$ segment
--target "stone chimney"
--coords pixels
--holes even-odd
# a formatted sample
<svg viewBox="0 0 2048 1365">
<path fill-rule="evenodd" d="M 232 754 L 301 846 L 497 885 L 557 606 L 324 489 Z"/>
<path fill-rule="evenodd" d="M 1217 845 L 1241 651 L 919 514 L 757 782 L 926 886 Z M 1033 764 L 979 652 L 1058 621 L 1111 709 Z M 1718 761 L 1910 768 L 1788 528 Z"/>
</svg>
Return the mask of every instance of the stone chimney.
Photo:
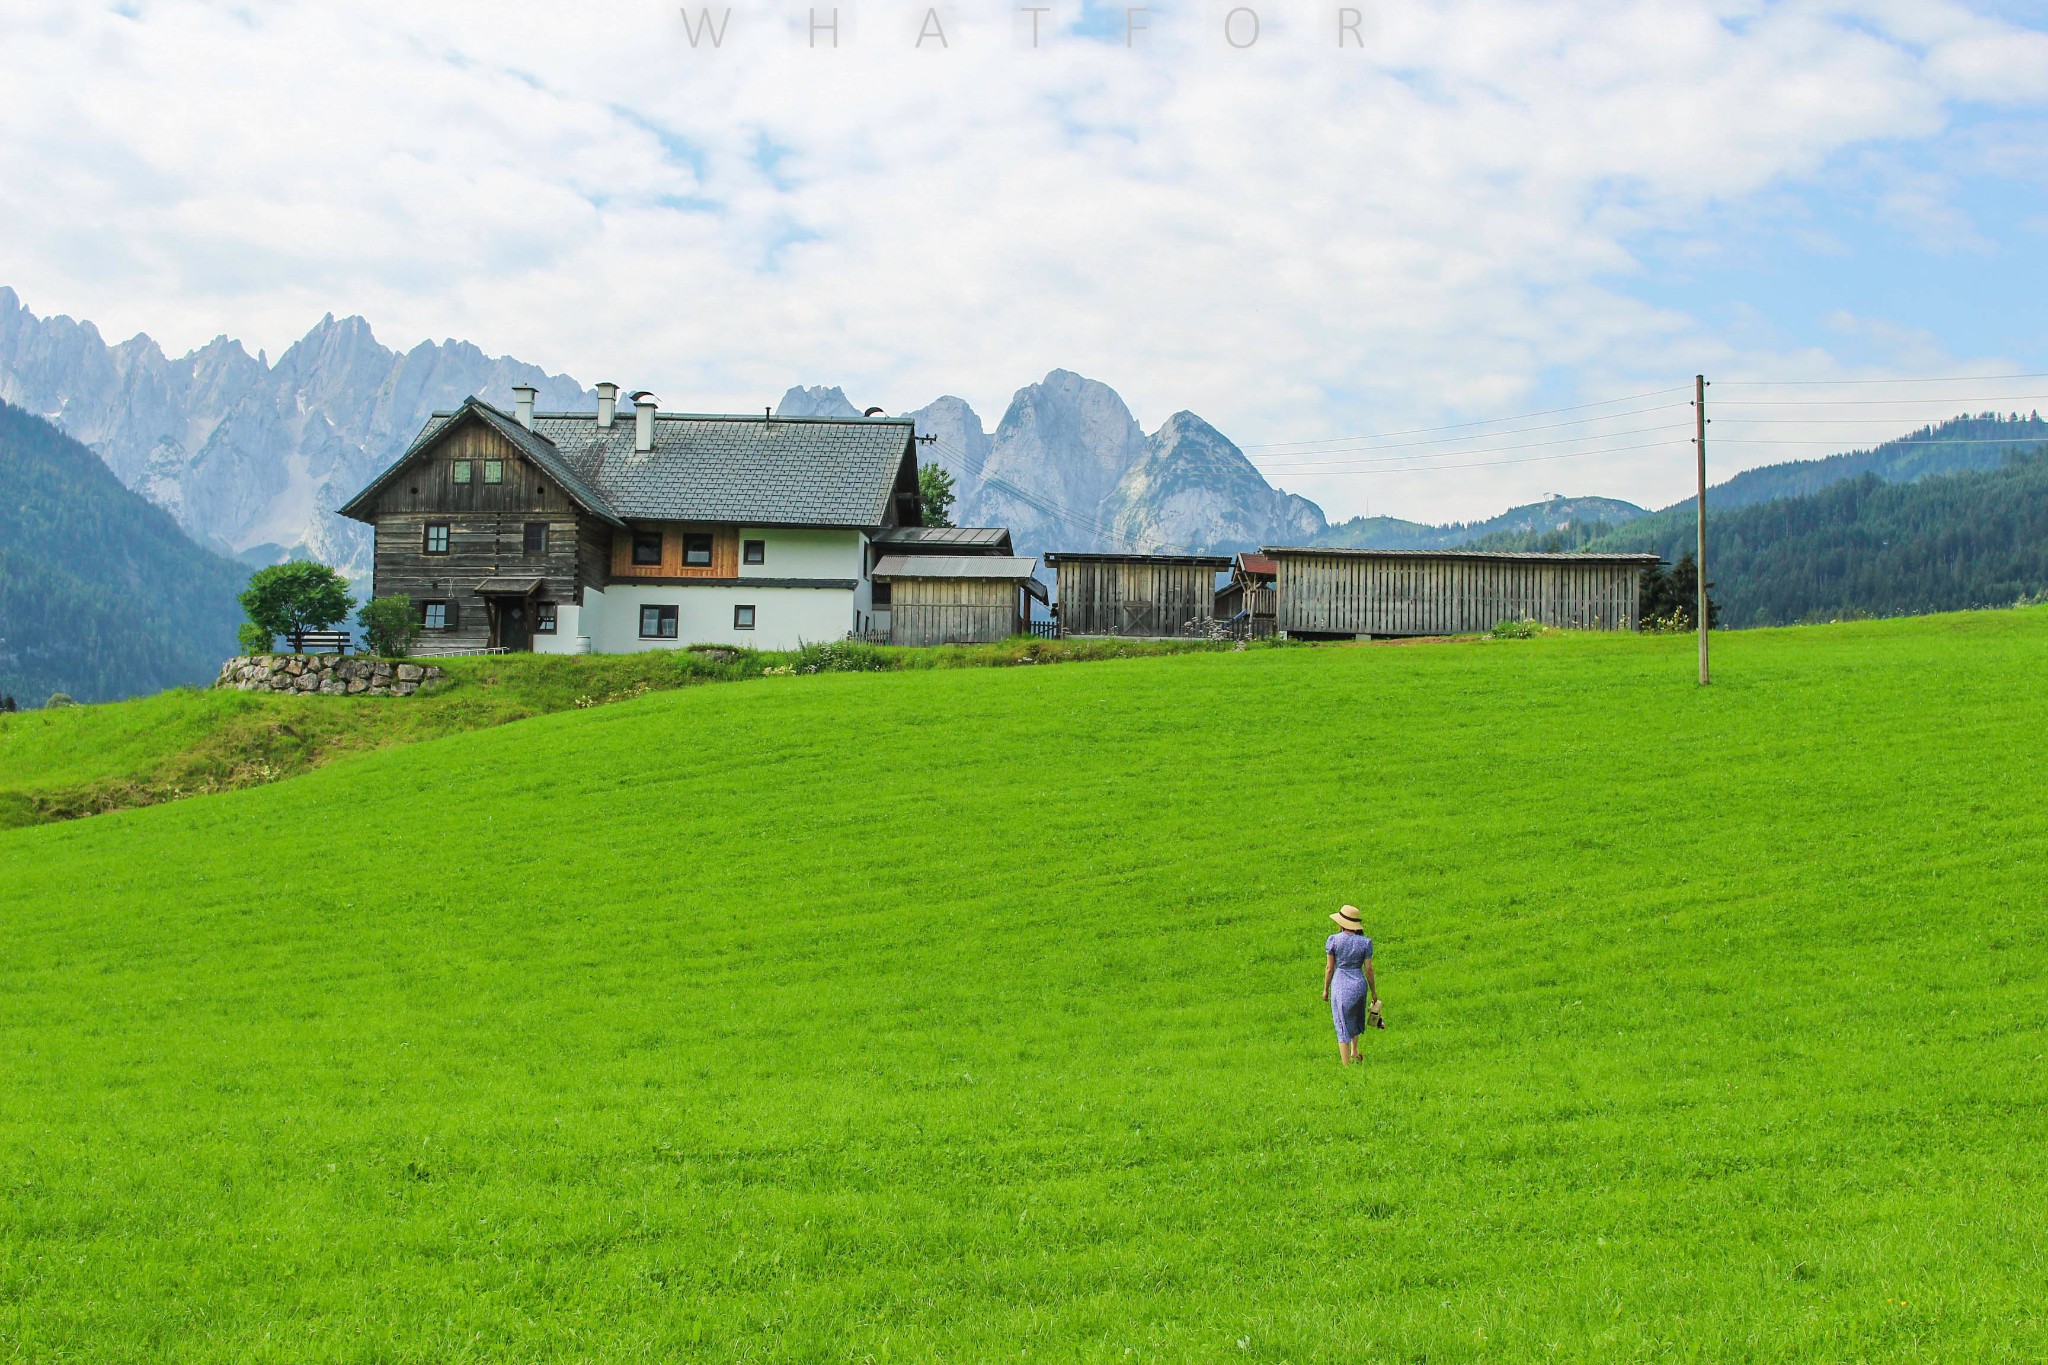
<svg viewBox="0 0 2048 1365">
<path fill-rule="evenodd" d="M 615 419 L 618 385 L 607 382 L 596 384 L 595 389 L 597 397 L 597 410 L 596 427 L 601 430 L 607 430 L 612 426 Z"/>
<path fill-rule="evenodd" d="M 513 386 L 512 392 L 515 400 L 515 416 L 520 425 L 530 430 L 533 428 L 537 388 L 527 385 Z"/>
<path fill-rule="evenodd" d="M 653 395 L 643 391 L 633 395 L 635 410 L 635 451 L 641 453 L 652 451 L 654 443 L 655 417 L 658 405 Z"/>
</svg>

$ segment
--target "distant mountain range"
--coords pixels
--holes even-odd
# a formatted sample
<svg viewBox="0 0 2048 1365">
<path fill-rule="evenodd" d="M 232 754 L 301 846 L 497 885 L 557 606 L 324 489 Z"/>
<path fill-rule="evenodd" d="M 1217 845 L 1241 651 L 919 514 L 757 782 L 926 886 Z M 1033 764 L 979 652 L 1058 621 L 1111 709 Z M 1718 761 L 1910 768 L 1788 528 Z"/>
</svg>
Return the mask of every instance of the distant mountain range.
<svg viewBox="0 0 2048 1365">
<path fill-rule="evenodd" d="M 403 354 L 378 345 L 365 319 L 326 317 L 273 363 L 224 336 L 174 359 L 146 334 L 110 346 L 90 322 L 31 314 L 12 289 L 0 286 L 0 398 L 46 418 L 99 453 L 125 485 L 167 509 L 199 544 L 257 565 L 304 554 L 362 577 L 369 568 L 369 530 L 334 511 L 401 453 L 433 411 L 455 407 L 471 393 L 509 407 L 514 384 L 535 385 L 542 409 L 594 408 L 595 395 L 577 380 L 458 341 L 423 342 Z M 956 475 L 960 497 L 955 519 L 1010 526 L 1020 549 L 1228 550 L 1317 535 L 1326 522 L 1314 503 L 1273 489 L 1234 444 L 1193 413 L 1178 413 L 1147 436 L 1113 388 L 1057 369 L 1018 392 L 992 435 L 965 401 L 945 396 L 910 414 L 931 441 L 924 453 Z M 839 388 L 798 388 L 785 395 L 781 410 L 790 415 L 861 415 Z"/>
<path fill-rule="evenodd" d="M 1065 370 L 1053 370 L 1045 379 L 1018 390 L 992 436 L 970 404 L 950 395 L 909 413 L 921 435 L 933 437 L 919 457 L 940 464 L 954 477 L 958 499 L 953 517 L 959 524 L 1008 526 L 1021 553 L 1036 554 L 1052 549 L 1163 552 L 1225 552 L 1320 535 L 1326 520 L 1314 502 L 1272 488 L 1237 446 L 1192 411 L 1175 412 L 1155 433 L 1145 434 L 1119 395 L 1107 385 Z M 861 412 L 838 387 L 797 387 L 787 391 L 776 411 L 788 416 L 858 416 Z"/>
<path fill-rule="evenodd" d="M 239 593 L 248 568 L 203 550 L 185 535 L 165 510 L 123 486 L 97 455 L 36 416 L 0 401 L 0 690 L 24 705 L 40 705 L 59 690 L 81 701 L 108 700 L 208 680 L 235 648 Z"/>
</svg>

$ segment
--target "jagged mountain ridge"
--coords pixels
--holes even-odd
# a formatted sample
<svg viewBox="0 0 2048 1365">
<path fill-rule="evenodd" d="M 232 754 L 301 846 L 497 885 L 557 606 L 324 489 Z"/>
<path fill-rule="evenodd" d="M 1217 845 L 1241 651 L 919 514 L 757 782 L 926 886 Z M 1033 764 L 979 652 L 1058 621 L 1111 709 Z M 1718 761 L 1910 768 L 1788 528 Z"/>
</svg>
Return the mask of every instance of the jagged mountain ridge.
<svg viewBox="0 0 2048 1365">
<path fill-rule="evenodd" d="M 190 537 L 211 549 L 268 562 L 288 551 L 310 554 L 357 576 L 369 569 L 369 530 L 333 512 L 403 450 L 434 409 L 452 407 L 472 393 L 509 405 L 511 386 L 528 382 L 540 389 L 543 407 L 583 407 L 595 399 L 575 381 L 507 357 L 490 357 L 466 341 L 423 342 L 403 354 L 380 346 L 364 319 L 326 317 L 273 363 L 223 336 L 181 357 L 170 357 L 145 333 L 110 347 L 92 323 L 33 315 L 10 288 L 0 285 L 0 397 L 47 419 L 98 453 L 123 484 L 170 511 Z"/>
<path fill-rule="evenodd" d="M 460 341 L 424 342 L 403 353 L 379 345 L 365 319 L 326 317 L 273 362 L 224 336 L 182 356 L 170 357 L 145 333 L 110 346 L 91 322 L 33 315 L 10 287 L 0 286 L 0 397 L 47 419 L 98 453 L 123 484 L 168 510 L 195 542 L 257 563 L 304 553 L 360 577 L 370 568 L 369 530 L 334 511 L 402 452 L 429 416 L 473 394 L 509 407 L 514 384 L 533 384 L 545 409 L 594 406 L 595 396 L 578 381 Z M 1020 549 L 1239 548 L 1322 517 L 1312 504 L 1276 493 L 1220 434 L 1188 452 L 1224 479 L 1208 488 L 1147 438 L 1113 388 L 1058 369 L 1017 394 L 993 436 L 966 401 L 947 395 L 912 413 L 921 434 L 936 437 L 921 453 L 955 473 L 959 517 L 1013 527 Z M 787 415 L 860 415 L 841 389 L 792 388 L 780 409 Z M 1142 484 L 1119 490 L 1125 475 L 1145 467 Z"/>
<path fill-rule="evenodd" d="M 1020 552 L 1107 550 L 1147 552 L 1223 552 L 1315 537 L 1326 525 L 1321 509 L 1309 500 L 1274 489 L 1235 445 L 1199 416 L 1183 410 L 1147 436 L 1114 388 L 1070 371 L 1057 370 L 1017 391 L 992 437 L 971 405 L 950 394 L 907 414 L 928 441 L 919 457 L 942 465 L 956 479 L 955 519 L 965 524 L 1007 526 Z M 781 416 L 856 415 L 861 411 L 838 387 L 792 387 L 776 410 Z"/>
</svg>

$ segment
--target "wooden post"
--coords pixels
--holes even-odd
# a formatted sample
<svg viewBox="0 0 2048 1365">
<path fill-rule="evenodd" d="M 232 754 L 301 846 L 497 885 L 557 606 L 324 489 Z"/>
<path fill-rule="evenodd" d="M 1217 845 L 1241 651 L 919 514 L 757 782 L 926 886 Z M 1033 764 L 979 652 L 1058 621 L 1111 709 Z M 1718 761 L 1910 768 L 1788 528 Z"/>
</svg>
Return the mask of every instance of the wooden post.
<svg viewBox="0 0 2048 1365">
<path fill-rule="evenodd" d="M 1697 540 L 1695 557 L 1697 596 L 1696 606 L 1699 649 L 1699 684 L 1709 685 L 1709 624 L 1707 579 L 1705 561 L 1707 510 L 1706 437 L 1705 389 L 1707 382 L 1702 375 L 1696 375 L 1696 446 L 1698 479 Z"/>
</svg>

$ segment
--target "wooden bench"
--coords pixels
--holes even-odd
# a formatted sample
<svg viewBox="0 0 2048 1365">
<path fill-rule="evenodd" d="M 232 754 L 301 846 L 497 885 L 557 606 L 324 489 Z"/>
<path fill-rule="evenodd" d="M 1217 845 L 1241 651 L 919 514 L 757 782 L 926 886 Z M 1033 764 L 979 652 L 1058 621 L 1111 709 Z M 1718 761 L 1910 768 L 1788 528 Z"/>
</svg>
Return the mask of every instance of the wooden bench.
<svg viewBox="0 0 2048 1365">
<path fill-rule="evenodd" d="M 346 655 L 351 642 L 351 635 L 345 631 L 305 631 L 295 633 L 286 637 L 296 653 L 312 653 L 331 652 Z"/>
</svg>

